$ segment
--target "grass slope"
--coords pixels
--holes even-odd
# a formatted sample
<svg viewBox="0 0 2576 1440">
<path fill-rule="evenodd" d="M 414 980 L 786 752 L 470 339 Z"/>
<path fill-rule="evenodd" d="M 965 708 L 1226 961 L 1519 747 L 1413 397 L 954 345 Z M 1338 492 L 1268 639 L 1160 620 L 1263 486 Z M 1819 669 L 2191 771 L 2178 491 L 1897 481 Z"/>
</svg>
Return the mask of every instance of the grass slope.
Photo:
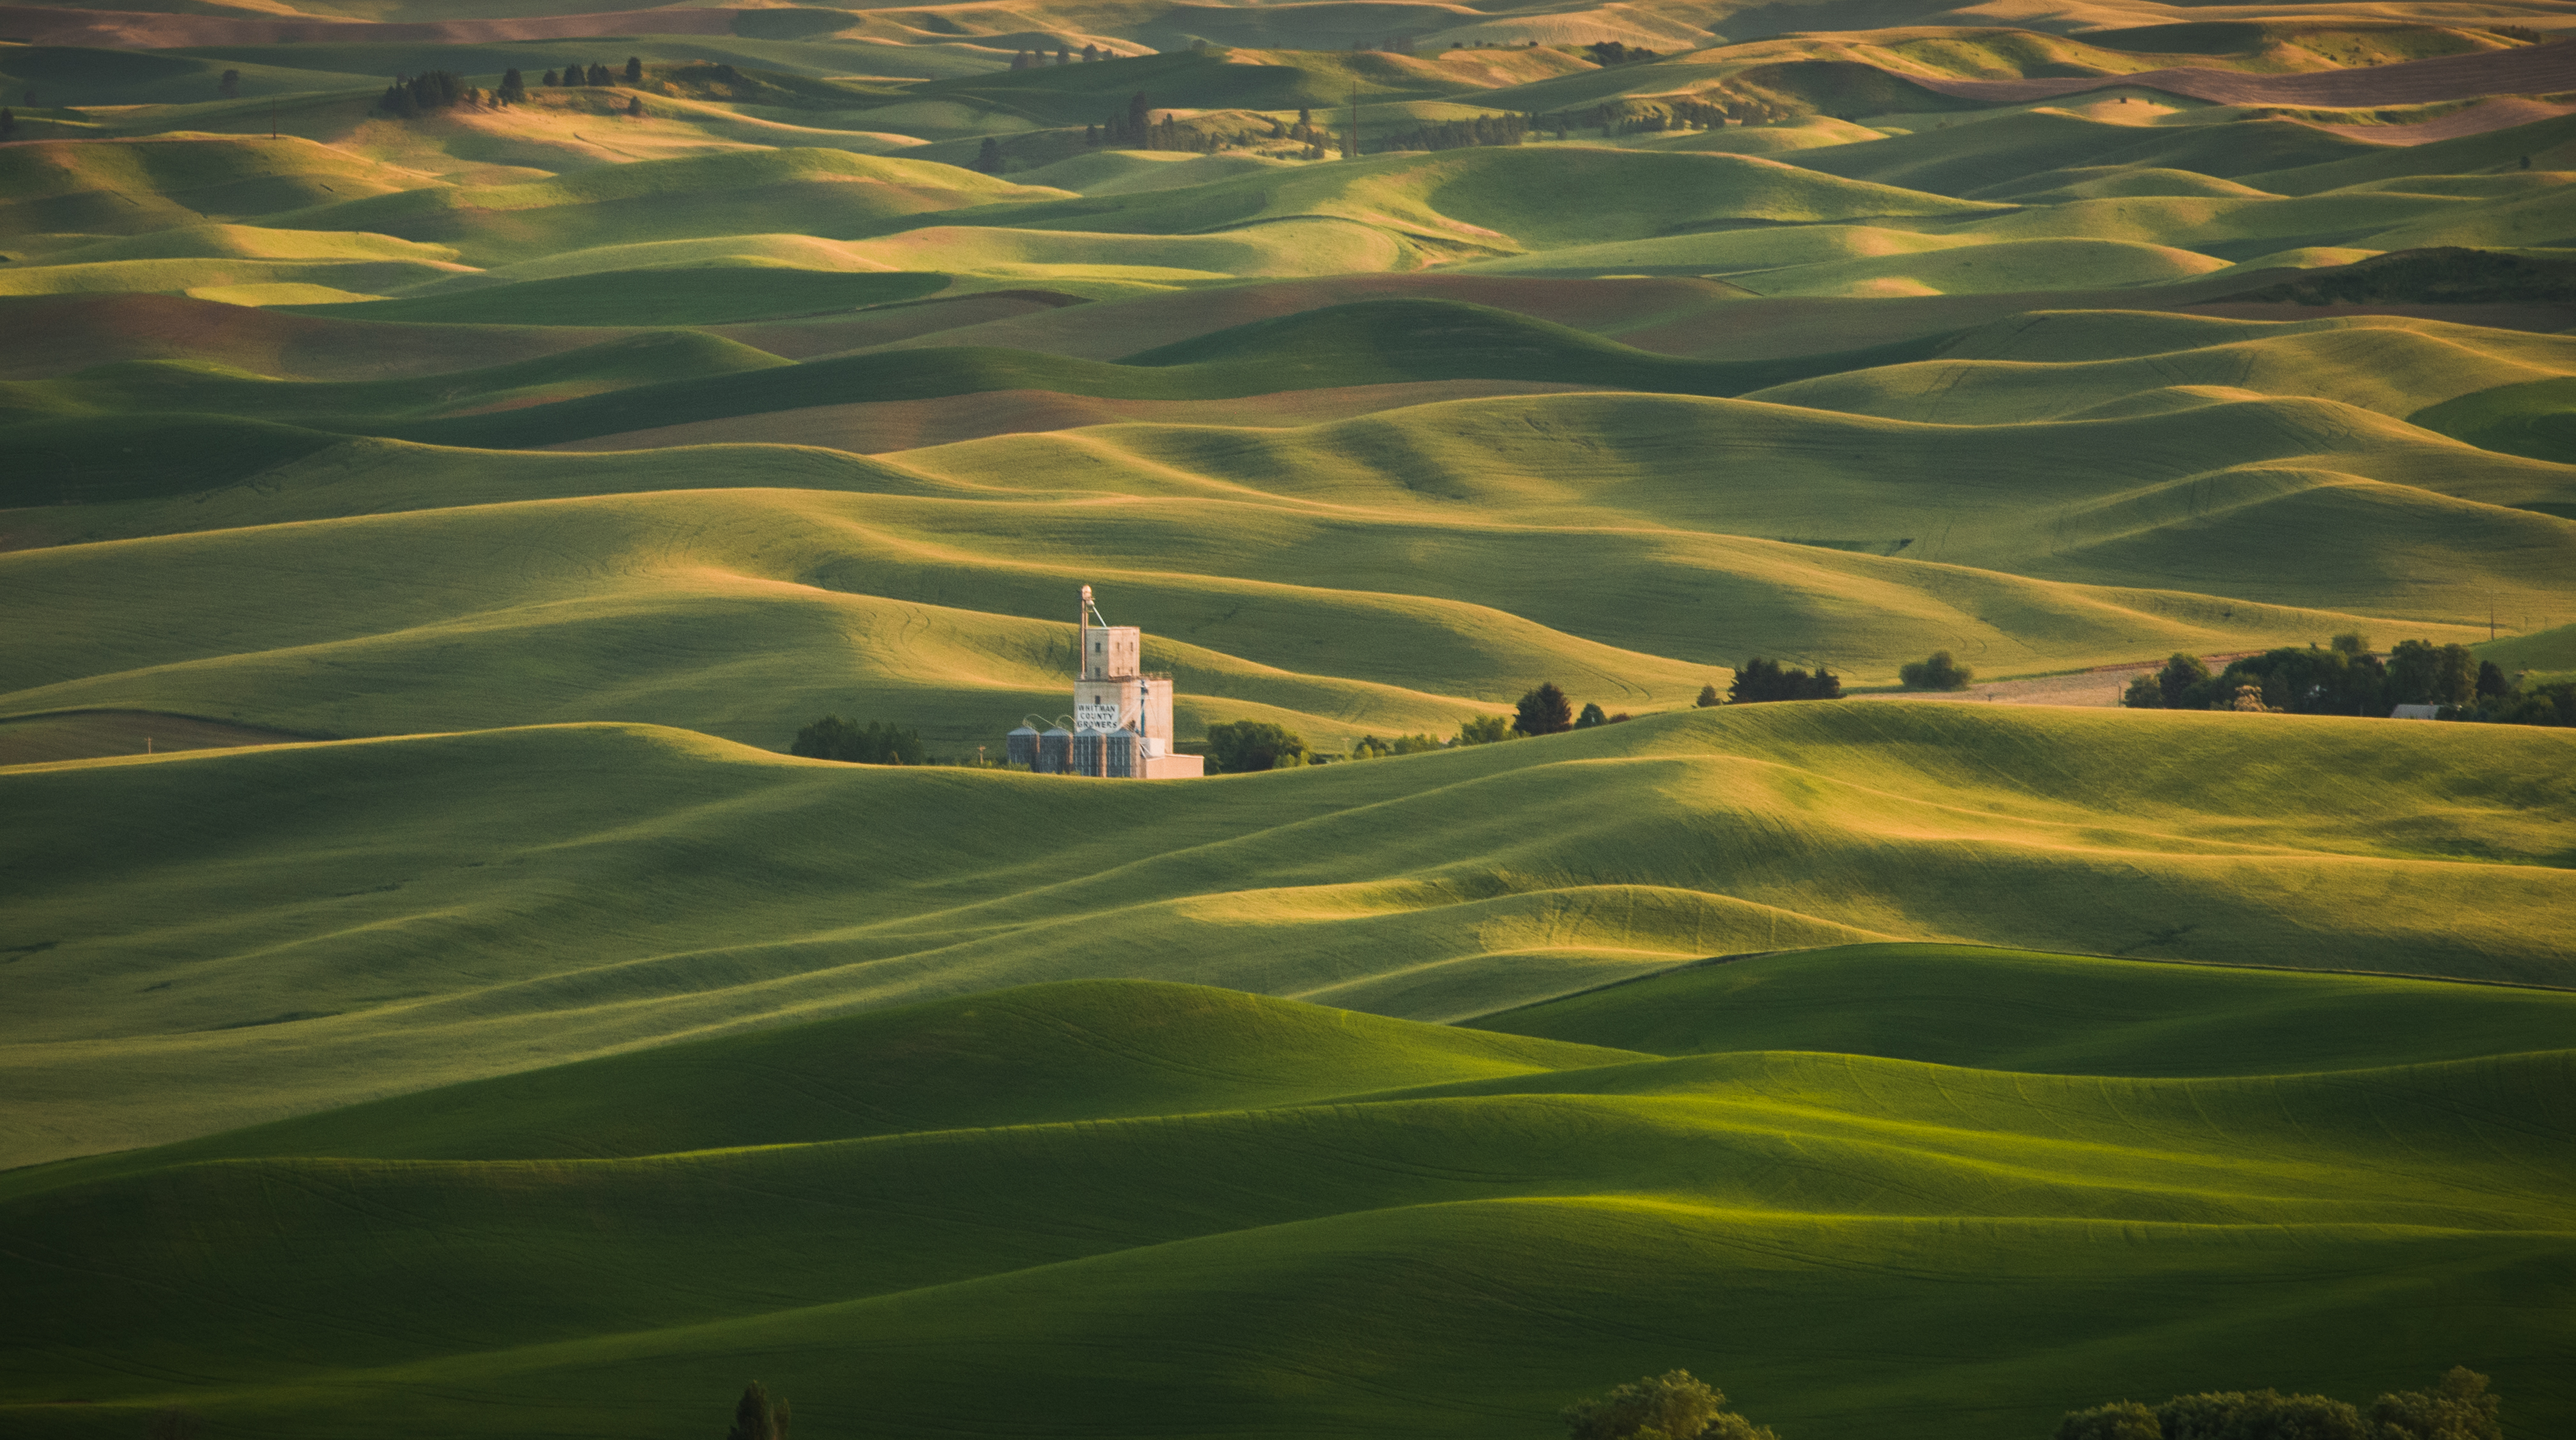
<svg viewBox="0 0 2576 1440">
<path fill-rule="evenodd" d="M 2483 1056 L 2559 1049 L 2576 1021 L 2576 993 L 2153 963 L 1949 945 L 1874 944 L 1760 956 L 1682 969 L 1467 1022 L 1482 1029 L 1672 1056 L 1748 1051 L 1822 1051 L 2040 1074 L 2151 1076 L 2252 1076 L 2471 1060 Z"/>
<path fill-rule="evenodd" d="M 1467 378 L 1582 382 L 1645 391 L 1728 394 L 1852 366 L 1916 358 L 1932 346 L 1916 340 L 1857 353 L 1748 362 L 1692 361 L 1641 351 L 1578 330 L 1504 311 L 1444 300 L 1377 300 L 1301 313 L 1138 354 L 1123 364 L 969 346 L 866 353 L 718 380 L 714 364 L 684 362 L 678 340 L 613 342 L 629 350 L 649 344 L 671 352 L 670 379 L 657 379 L 649 366 L 625 372 L 631 383 L 605 393 L 565 398 L 531 395 L 529 405 L 467 418 L 421 419 L 422 400 L 432 393 L 480 394 L 497 386 L 524 384 L 515 368 L 495 377 L 461 374 L 440 390 L 265 382 L 168 365 L 149 371 L 153 384 L 136 389 L 129 371 L 20 384 L 0 400 L 0 414 L 28 419 L 121 409 L 257 416 L 319 429 L 485 448 L 526 448 L 662 425 L 855 401 L 903 400 L 1019 389 L 1133 399 L 1217 399 L 1287 390 Z M 129 440 L 104 420 L 97 431 L 101 448 L 123 450 Z M 747 347 L 699 336 L 691 343 L 741 354 Z M 568 356 L 524 364 L 539 369 L 573 365 Z M 164 456 L 174 476 L 186 473 L 186 456 Z M 60 482 L 54 474 L 28 475 L 40 487 Z"/>
<path fill-rule="evenodd" d="M 711 266 L 702 268 L 602 272 L 526 281 L 479 289 L 363 303 L 307 307 L 298 312 L 316 317 L 443 325 L 610 326 L 633 324 L 646 315 L 654 325 L 710 325 L 850 309 L 922 298 L 945 287 L 951 278 L 942 274 L 847 273 L 779 267 Z"/>
<path fill-rule="evenodd" d="M 2415 987 L 2291 977 L 2345 1025 L 2327 1073 L 2135 1080 L 1763 1050 L 1673 1059 L 1382 1020 L 1217 991 L 1133 983 L 1052 985 L 625 1056 L 0 1180 L 14 1308 L 0 1384 L 12 1428 L 40 1436 L 104 1434 L 174 1402 L 270 1435 L 342 1433 L 361 1412 L 385 1435 L 489 1433 L 547 1396 L 549 1434 L 624 1434 L 723 1399 L 750 1364 L 813 1426 L 860 1415 L 890 1434 L 1077 1426 L 1142 1434 L 1543 1434 L 1557 1405 L 1639 1365 L 1696 1364 L 1767 1422 L 1828 1434 L 1888 1423 L 1934 1438 L 2029 1431 L 2100 1395 L 2265 1381 L 2355 1395 L 2417 1374 L 2427 1344 L 2462 1352 L 2496 1375 L 2523 1425 L 2565 1415 L 2570 1146 L 2566 1050 L 2404 1066 Z M 1902 997 L 1966 1011 L 1983 997 L 1973 964 Z M 1859 1034 L 1902 1023 L 1899 1003 L 1863 992 L 1846 1000 Z M 2179 1022 L 2170 1037 L 2184 1051 L 2221 1049 L 2228 1036 Z M 2018 957 L 2083 989 L 2098 966 Z M 973 1385 L 1001 1353 L 1028 1384 Z M 2204 985 L 2275 978 L 2207 971 Z M 2068 1030 L 2118 1029 L 2096 1011 Z"/>
<path fill-rule="evenodd" d="M 25 883 L 3 1064 L 15 1105 L 3 1153 L 21 1162 L 171 1139 L 370 1097 L 743 1025 L 1069 976 L 1194 979 L 1422 1019 L 1479 1014 L 1705 955 L 1903 936 L 2173 957 L 2566 981 L 2569 738 L 2564 732 L 2326 720 L 1847 704 L 1687 713 L 1544 741 L 1189 785 L 1109 787 L 999 773 L 835 767 L 646 727 L 565 727 L 23 767 L 0 774 L 13 815 L 6 860 Z M 2335 786 L 2249 787 L 2247 773 L 2338 776 Z"/>
</svg>

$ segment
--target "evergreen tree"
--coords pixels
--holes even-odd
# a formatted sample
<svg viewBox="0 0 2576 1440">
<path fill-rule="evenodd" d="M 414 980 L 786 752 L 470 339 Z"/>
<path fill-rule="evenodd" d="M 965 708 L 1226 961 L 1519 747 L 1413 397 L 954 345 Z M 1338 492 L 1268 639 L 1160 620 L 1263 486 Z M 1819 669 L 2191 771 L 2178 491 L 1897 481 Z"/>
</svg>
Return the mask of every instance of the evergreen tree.
<svg viewBox="0 0 2576 1440">
<path fill-rule="evenodd" d="M 773 1404 L 763 1386 L 757 1380 L 748 1384 L 737 1405 L 734 1421 L 725 1440 L 786 1440 L 787 1405 L 783 1400 Z"/>
<path fill-rule="evenodd" d="M 644 75 L 644 69 L 640 57 L 630 56 L 624 66 L 624 81 L 630 85 L 640 83 Z"/>
<path fill-rule="evenodd" d="M 1728 702 L 1737 704 L 1774 701 L 1816 699 L 1839 700 L 1842 696 L 1840 679 L 1820 665 L 1812 676 L 1802 668 L 1783 668 L 1778 662 L 1761 657 L 1752 657 L 1738 670 L 1728 690 Z"/>
<path fill-rule="evenodd" d="M 1059 46 L 1056 52 L 1054 63 L 1058 65 L 1066 65 L 1071 63 L 1072 58 L 1068 47 Z"/>
<path fill-rule="evenodd" d="M 1087 43 L 1082 53 L 1081 59 L 1087 63 L 1099 61 L 1104 57 L 1096 44 Z"/>
<path fill-rule="evenodd" d="M 1031 61 L 1029 53 L 1025 50 L 1017 50 L 1009 67 L 1013 72 L 1029 68 Z"/>
<path fill-rule="evenodd" d="M 559 86 L 560 82 L 558 72 L 550 69 L 544 72 L 541 83 L 549 88 Z"/>
<path fill-rule="evenodd" d="M 527 97 L 525 82 L 519 70 L 514 67 L 507 70 L 497 93 L 500 100 L 506 104 L 523 103 Z"/>
<path fill-rule="evenodd" d="M 1609 723 L 1609 717 L 1596 702 L 1587 702 L 1573 723 L 1573 728 L 1592 728 Z"/>
<path fill-rule="evenodd" d="M 1512 728 L 1525 735 L 1534 736 L 1561 733 L 1574 728 L 1571 704 L 1564 692 L 1552 682 L 1546 682 L 1521 697 Z"/>
<path fill-rule="evenodd" d="M 1713 683 L 1704 685 L 1693 703 L 1699 708 L 1709 708 L 1721 705 L 1721 697 Z"/>
<path fill-rule="evenodd" d="M 17 121 L 12 110 L 4 106 L 0 106 L 0 142 L 13 138 L 17 127 Z"/>
<path fill-rule="evenodd" d="M 989 137 L 984 138 L 971 168 L 986 175 L 999 175 L 1003 172 L 1004 159 L 996 138 Z"/>
<path fill-rule="evenodd" d="M 605 87 L 613 83 L 611 74 L 603 64 L 594 63 L 588 69 L 587 82 L 590 86 Z"/>
<path fill-rule="evenodd" d="M 239 98 L 240 88 L 240 72 L 236 69 L 227 69 L 221 75 L 218 86 L 220 97 L 227 99 Z"/>
<path fill-rule="evenodd" d="M 630 118 L 642 118 L 646 114 L 639 94 L 631 97 L 625 112 Z"/>
</svg>

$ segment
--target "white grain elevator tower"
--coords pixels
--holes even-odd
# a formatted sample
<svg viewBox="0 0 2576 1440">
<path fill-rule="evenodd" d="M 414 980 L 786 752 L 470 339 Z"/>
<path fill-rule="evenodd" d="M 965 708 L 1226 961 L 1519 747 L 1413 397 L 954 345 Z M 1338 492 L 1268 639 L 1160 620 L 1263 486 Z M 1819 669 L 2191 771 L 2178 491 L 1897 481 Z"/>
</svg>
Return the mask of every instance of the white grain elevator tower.
<svg viewBox="0 0 2576 1440">
<path fill-rule="evenodd" d="M 1028 723 L 1007 736 L 1009 759 L 1039 772 L 1128 779 L 1195 778 L 1205 774 L 1202 757 L 1176 754 L 1173 744 L 1173 682 L 1170 676 L 1143 672 L 1141 627 L 1109 625 L 1096 606 L 1092 587 L 1083 585 L 1077 611 L 1077 670 L 1071 731 L 1058 726 L 1042 732 Z"/>
</svg>

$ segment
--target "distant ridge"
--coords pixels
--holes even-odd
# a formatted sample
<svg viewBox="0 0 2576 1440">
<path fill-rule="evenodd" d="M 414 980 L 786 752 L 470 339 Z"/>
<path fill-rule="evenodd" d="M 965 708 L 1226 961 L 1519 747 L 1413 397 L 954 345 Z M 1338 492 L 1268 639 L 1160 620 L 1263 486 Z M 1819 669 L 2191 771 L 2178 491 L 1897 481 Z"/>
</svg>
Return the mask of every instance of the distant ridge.
<svg viewBox="0 0 2576 1440">
<path fill-rule="evenodd" d="M 2149 88 L 2218 104 L 2291 104 L 2330 107 L 2378 106 L 2512 95 L 2544 95 L 2576 90 L 2576 45 L 2562 43 L 2428 59 L 2386 66 L 2289 75 L 2258 75 L 2196 67 L 2179 67 L 2122 75 L 2006 80 L 1953 80 L 1927 76 L 1902 76 L 1912 84 L 1953 97 L 2000 103 L 2060 97 L 2112 88 Z"/>
</svg>

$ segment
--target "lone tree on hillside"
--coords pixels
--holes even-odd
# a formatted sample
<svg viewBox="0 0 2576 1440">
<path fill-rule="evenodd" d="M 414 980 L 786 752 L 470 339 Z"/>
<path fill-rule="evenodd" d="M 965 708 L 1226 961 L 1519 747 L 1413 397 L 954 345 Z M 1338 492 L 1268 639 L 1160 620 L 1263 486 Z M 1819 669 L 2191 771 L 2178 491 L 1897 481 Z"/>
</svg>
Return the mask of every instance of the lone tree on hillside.
<svg viewBox="0 0 2576 1440">
<path fill-rule="evenodd" d="M 240 72 L 236 69 L 226 69 L 221 75 L 218 86 L 220 97 L 227 99 L 238 98 L 240 93 Z"/>
<path fill-rule="evenodd" d="M 639 57 L 630 56 L 625 63 L 623 74 L 626 84 L 640 83 L 644 76 L 644 67 Z"/>
<path fill-rule="evenodd" d="M 1552 682 L 1545 682 L 1520 698 L 1512 728 L 1524 735 L 1533 736 L 1560 733 L 1574 728 L 1573 713 L 1570 702 L 1562 690 Z"/>
<path fill-rule="evenodd" d="M 782 1399 L 772 1402 L 763 1385 L 755 1381 L 749 1383 L 737 1404 L 735 1418 L 725 1440 L 788 1440 L 791 1411 L 789 1403 Z"/>
<path fill-rule="evenodd" d="M 1967 688 L 1974 673 L 1967 667 L 1958 665 L 1948 650 L 1938 650 L 1921 662 L 1911 662 L 1900 666 L 1899 676 L 1903 687 L 1909 690 L 1955 691 Z"/>
<path fill-rule="evenodd" d="M 1571 1431 L 1571 1440 L 1777 1440 L 1773 1432 L 1725 1409 L 1726 1395 L 1681 1369 L 1615 1387 L 1604 1395 L 1568 1406 L 1560 1415 Z"/>
<path fill-rule="evenodd" d="M 631 96 L 625 111 L 626 115 L 633 118 L 642 118 L 646 114 L 640 95 Z"/>
<path fill-rule="evenodd" d="M 0 107 L 0 142 L 13 138 L 17 126 L 17 122 L 13 112 L 8 107 Z"/>
<path fill-rule="evenodd" d="M 984 138 L 971 168 L 980 173 L 997 176 L 1002 173 L 1004 164 L 1003 154 L 996 139 L 988 136 Z"/>
</svg>

